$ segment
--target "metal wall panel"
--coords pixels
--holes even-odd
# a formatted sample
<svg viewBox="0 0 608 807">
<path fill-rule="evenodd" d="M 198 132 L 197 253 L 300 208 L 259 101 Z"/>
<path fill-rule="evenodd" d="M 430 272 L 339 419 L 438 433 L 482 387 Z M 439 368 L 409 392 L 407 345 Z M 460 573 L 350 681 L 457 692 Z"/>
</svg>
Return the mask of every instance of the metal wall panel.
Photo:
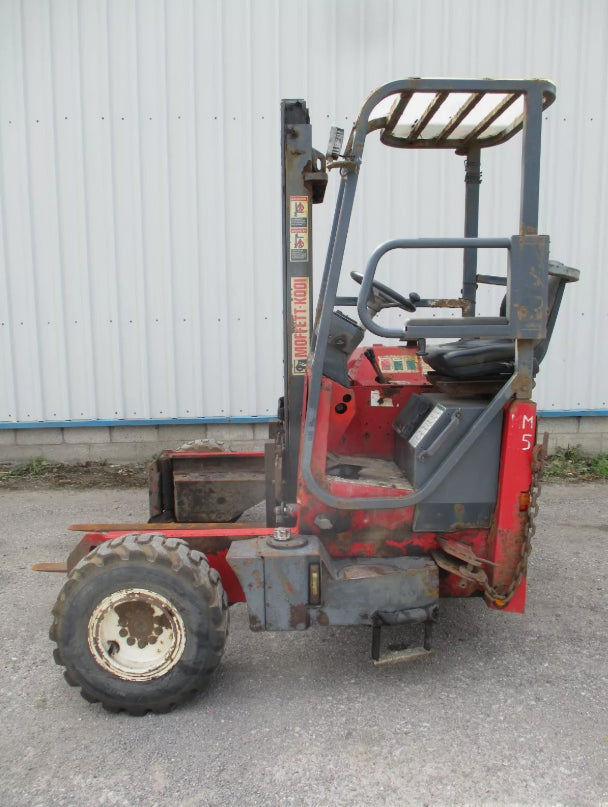
<svg viewBox="0 0 608 807">
<path fill-rule="evenodd" d="M 582 281 L 569 289 L 536 395 L 543 410 L 608 410 L 608 376 L 604 371 L 603 343 L 608 324 L 608 292 L 603 267 L 606 244 L 608 173 L 605 139 L 608 98 L 608 4 L 600 0 L 473 0 L 425 2 L 421 0 L 165 0 L 3 0 L 0 10 L 0 422 L 272 416 L 282 387 L 279 107 L 281 97 L 304 97 L 311 109 L 315 145 L 324 150 L 330 124 L 349 127 L 366 93 L 387 80 L 410 75 L 550 77 L 558 84 L 558 101 L 547 113 L 544 134 L 540 231 L 552 234 L 552 256 L 582 269 Z M 345 266 L 359 269 L 378 242 L 399 235 L 461 235 L 463 214 L 463 160 L 450 154 L 409 154 L 388 150 L 369 138 Z M 480 235 L 508 235 L 517 230 L 519 145 L 513 142 L 484 156 Z M 397 287 L 431 296 L 459 291 L 459 263 L 438 253 L 388 260 L 385 277 Z M 315 260 L 320 275 L 338 178 L 332 175 L 325 205 L 315 208 Z M 483 296 L 486 304 L 497 305 L 496 292 Z"/>
</svg>

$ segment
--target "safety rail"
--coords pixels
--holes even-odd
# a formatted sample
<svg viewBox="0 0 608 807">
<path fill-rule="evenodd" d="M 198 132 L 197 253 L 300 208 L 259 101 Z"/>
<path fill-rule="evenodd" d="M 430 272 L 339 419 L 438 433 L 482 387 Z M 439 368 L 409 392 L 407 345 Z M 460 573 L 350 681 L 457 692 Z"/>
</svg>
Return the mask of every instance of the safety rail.
<svg viewBox="0 0 608 807">
<path fill-rule="evenodd" d="M 534 249 L 536 260 L 530 261 L 530 255 L 526 256 L 521 247 L 527 245 L 537 247 L 542 235 L 525 238 L 440 238 L 394 239 L 383 243 L 376 248 L 367 262 L 361 285 L 357 308 L 361 322 L 371 332 L 384 338 L 415 339 L 441 337 L 544 338 L 543 317 L 538 316 L 539 308 L 546 312 L 547 288 L 548 250 Z M 428 249 L 433 248 L 460 249 L 472 248 L 507 249 L 511 258 L 507 283 L 508 316 L 488 317 L 441 318 L 409 320 L 399 329 L 385 327 L 375 322 L 367 307 L 367 303 L 373 290 L 373 283 L 379 261 L 388 252 L 397 249 Z M 525 291 L 530 283 L 522 283 L 522 272 L 532 271 L 536 278 L 534 299 Z M 531 326 L 533 333 L 528 332 Z"/>
</svg>

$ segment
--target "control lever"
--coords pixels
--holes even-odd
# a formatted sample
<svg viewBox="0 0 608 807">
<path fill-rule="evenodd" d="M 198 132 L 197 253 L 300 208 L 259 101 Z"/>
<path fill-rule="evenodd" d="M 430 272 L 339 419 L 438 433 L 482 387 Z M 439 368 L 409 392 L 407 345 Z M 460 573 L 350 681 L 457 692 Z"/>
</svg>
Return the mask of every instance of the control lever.
<svg viewBox="0 0 608 807">
<path fill-rule="evenodd" d="M 376 373 L 376 381 L 381 384 L 390 384 L 390 380 L 383 374 L 378 363 L 375 353 L 371 346 L 364 351 L 364 355 L 368 360 Z"/>
</svg>

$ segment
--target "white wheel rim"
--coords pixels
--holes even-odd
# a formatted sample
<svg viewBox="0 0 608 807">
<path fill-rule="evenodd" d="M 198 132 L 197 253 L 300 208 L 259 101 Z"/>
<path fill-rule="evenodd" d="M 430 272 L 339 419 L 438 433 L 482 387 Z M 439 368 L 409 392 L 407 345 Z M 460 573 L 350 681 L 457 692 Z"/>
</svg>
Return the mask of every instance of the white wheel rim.
<svg viewBox="0 0 608 807">
<path fill-rule="evenodd" d="M 164 596 L 152 591 L 132 588 L 118 591 L 105 598 L 93 611 L 88 624 L 88 644 L 95 661 L 103 668 L 121 679 L 132 681 L 145 681 L 160 677 L 172 669 L 179 661 L 185 648 L 186 634 L 182 617 Z"/>
</svg>

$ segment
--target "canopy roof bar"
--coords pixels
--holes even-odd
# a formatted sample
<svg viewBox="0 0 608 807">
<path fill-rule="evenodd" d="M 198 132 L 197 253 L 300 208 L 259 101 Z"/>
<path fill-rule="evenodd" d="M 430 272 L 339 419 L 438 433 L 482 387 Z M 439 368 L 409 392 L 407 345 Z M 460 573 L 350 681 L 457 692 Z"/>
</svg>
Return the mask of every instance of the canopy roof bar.
<svg viewBox="0 0 608 807">
<path fill-rule="evenodd" d="M 517 102 L 526 101 L 529 94 L 537 89 L 541 92 L 543 110 L 555 100 L 555 88 L 550 82 L 543 80 L 440 79 L 418 79 L 414 78 L 386 85 L 367 99 L 353 130 L 347 148 L 374 130 L 380 130 L 380 139 L 386 145 L 399 148 L 450 148 L 463 155 L 473 148 L 483 148 L 503 143 L 522 130 L 527 114 L 518 108 L 513 110 L 513 118 L 505 120 L 500 117 Z M 380 103 L 392 100 L 390 110 L 375 109 Z M 477 117 L 473 113 L 481 101 L 482 106 Z M 433 96 L 429 103 L 425 97 L 429 95 Z M 440 120 L 442 110 L 446 119 Z"/>
<path fill-rule="evenodd" d="M 470 133 L 463 138 L 462 145 L 466 145 L 475 140 L 496 120 L 519 98 L 521 97 L 521 93 L 513 93 L 505 97 L 491 112 L 487 114 L 483 120 L 478 123 Z"/>
<path fill-rule="evenodd" d="M 414 124 L 408 137 L 408 141 L 410 142 L 414 140 L 419 136 L 447 98 L 450 92 L 444 91 L 438 93 L 433 100 L 428 106 L 422 115 Z"/>
<path fill-rule="evenodd" d="M 439 143 L 446 140 L 449 135 L 455 130 L 469 113 L 474 109 L 484 96 L 483 92 L 482 93 L 472 94 L 458 111 L 451 119 L 444 129 L 441 131 L 435 141 Z"/>
<path fill-rule="evenodd" d="M 399 121 L 414 93 L 413 91 L 409 91 L 400 94 L 400 95 L 393 105 L 389 114 L 386 120 L 386 131 L 392 132 Z"/>
</svg>

